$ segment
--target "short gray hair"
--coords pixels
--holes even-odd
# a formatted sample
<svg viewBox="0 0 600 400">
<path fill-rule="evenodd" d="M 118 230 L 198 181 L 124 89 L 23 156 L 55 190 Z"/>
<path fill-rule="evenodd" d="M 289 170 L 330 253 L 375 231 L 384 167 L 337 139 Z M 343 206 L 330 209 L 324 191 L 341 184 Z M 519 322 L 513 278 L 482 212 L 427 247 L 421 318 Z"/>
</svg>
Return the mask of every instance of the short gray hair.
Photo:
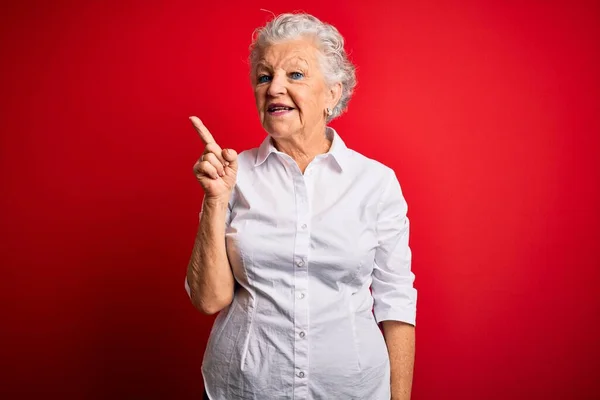
<svg viewBox="0 0 600 400">
<path fill-rule="evenodd" d="M 355 67 L 350 61 L 344 48 L 344 39 L 335 26 L 323 22 L 314 16 L 304 13 L 286 13 L 275 17 L 264 26 L 254 31 L 249 60 L 252 75 L 254 72 L 262 50 L 268 46 L 290 40 L 298 39 L 303 37 L 316 39 L 322 56 L 320 61 L 322 72 L 328 85 L 332 85 L 338 82 L 342 84 L 342 94 L 340 100 L 332 111 L 332 115 L 327 118 L 328 122 L 342 114 L 347 109 L 349 101 L 356 85 L 356 78 Z"/>
</svg>

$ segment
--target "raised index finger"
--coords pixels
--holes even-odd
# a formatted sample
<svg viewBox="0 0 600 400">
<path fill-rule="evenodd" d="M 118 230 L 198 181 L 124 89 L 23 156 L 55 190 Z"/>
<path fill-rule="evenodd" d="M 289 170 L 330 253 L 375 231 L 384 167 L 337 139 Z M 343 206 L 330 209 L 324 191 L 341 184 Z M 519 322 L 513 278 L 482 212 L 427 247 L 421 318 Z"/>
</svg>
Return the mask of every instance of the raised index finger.
<svg viewBox="0 0 600 400">
<path fill-rule="evenodd" d="M 215 143 L 215 140 L 212 135 L 204 125 L 198 117 L 194 116 L 189 117 L 189 118 L 200 137 L 205 144 L 206 145 L 210 143 Z"/>
</svg>

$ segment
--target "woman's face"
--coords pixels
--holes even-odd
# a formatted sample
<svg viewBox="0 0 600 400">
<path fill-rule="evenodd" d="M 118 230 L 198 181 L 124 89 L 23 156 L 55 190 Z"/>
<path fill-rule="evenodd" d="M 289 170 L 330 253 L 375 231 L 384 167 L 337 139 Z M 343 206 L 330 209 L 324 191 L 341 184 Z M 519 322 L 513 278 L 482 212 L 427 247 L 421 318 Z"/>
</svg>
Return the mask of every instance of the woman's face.
<svg viewBox="0 0 600 400">
<path fill-rule="evenodd" d="M 326 123 L 325 109 L 334 107 L 341 94 L 341 84 L 335 85 L 332 89 L 327 87 L 319 65 L 318 56 L 318 50 L 311 40 L 301 39 L 272 45 L 264 49 L 258 62 L 252 78 L 257 108 L 263 126 L 268 133 L 276 138 L 285 138 L 298 134 L 310 134 L 318 129 L 322 129 Z"/>
</svg>

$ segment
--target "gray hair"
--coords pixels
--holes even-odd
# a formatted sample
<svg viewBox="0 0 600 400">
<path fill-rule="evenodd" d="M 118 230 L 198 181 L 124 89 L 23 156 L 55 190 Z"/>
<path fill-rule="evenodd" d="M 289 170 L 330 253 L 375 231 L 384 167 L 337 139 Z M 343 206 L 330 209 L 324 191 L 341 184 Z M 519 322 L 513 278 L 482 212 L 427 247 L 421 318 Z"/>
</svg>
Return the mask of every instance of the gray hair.
<svg viewBox="0 0 600 400">
<path fill-rule="evenodd" d="M 322 72 L 328 85 L 332 85 L 338 82 L 342 84 L 342 94 L 338 103 L 332 111 L 332 115 L 327 118 L 328 122 L 342 114 L 347 109 L 349 101 L 356 85 L 356 78 L 355 67 L 349 60 L 344 48 L 344 39 L 335 27 L 322 21 L 311 15 L 303 13 L 285 13 L 274 18 L 264 26 L 255 30 L 250 48 L 250 55 L 249 59 L 251 71 L 253 74 L 259 60 L 260 54 L 263 49 L 273 44 L 304 37 L 316 39 L 321 52 L 320 63 Z"/>
</svg>

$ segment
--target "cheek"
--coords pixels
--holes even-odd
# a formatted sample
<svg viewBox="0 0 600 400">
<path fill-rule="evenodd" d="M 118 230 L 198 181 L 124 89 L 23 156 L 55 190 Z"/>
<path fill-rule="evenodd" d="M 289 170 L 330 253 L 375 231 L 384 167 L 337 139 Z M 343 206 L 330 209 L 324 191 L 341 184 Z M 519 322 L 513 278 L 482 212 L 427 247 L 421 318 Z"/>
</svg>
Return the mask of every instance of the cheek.
<svg viewBox="0 0 600 400">
<path fill-rule="evenodd" d="M 314 107 L 315 99 L 312 93 L 311 93 L 303 87 L 303 90 L 299 90 L 289 94 L 292 100 L 300 110 L 304 113 L 308 113 Z"/>
<path fill-rule="evenodd" d="M 265 100 L 264 91 L 260 89 L 255 89 L 254 92 L 255 101 L 257 106 L 264 104 Z"/>
<path fill-rule="evenodd" d="M 304 103 L 306 108 L 310 108 L 312 112 L 318 112 L 321 107 L 322 103 L 322 91 L 320 87 L 311 86 L 309 87 L 305 87 L 302 96 L 303 103 Z"/>
<path fill-rule="evenodd" d="M 308 95 L 303 98 L 303 100 L 304 108 L 306 113 L 315 113 L 319 107 L 319 99 L 314 95 Z"/>
</svg>

